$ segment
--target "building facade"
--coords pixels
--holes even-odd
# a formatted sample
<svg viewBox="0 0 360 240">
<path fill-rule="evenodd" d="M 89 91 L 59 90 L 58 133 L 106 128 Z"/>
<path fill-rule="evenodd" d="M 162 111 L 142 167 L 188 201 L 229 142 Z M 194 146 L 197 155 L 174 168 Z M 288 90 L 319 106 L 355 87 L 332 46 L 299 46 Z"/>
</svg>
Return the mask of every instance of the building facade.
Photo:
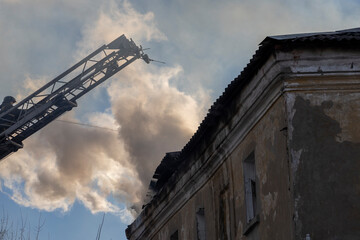
<svg viewBox="0 0 360 240">
<path fill-rule="evenodd" d="M 156 194 L 126 231 L 128 239 L 174 240 L 179 239 L 250 239 L 278 239 L 282 240 L 301 239 L 360 239 L 360 29 L 351 29 L 342 31 L 266 37 L 250 62 L 237 78 L 233 80 L 214 104 L 194 135 L 180 152 L 167 154 L 158 168 L 151 185 Z"/>
</svg>

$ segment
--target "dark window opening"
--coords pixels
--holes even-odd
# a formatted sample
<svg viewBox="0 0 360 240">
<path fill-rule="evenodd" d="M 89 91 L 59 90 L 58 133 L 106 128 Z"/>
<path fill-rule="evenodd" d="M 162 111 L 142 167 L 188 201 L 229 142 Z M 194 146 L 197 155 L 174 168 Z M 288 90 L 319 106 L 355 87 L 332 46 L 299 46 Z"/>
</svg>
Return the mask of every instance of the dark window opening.
<svg viewBox="0 0 360 240">
<path fill-rule="evenodd" d="M 178 234 L 178 230 L 177 230 L 170 236 L 170 240 L 178 240 L 179 239 Z"/>
<path fill-rule="evenodd" d="M 196 212 L 196 216 L 197 232 L 197 240 L 205 240 L 206 238 L 205 218 L 205 213 L 204 208 L 198 208 L 200 209 Z"/>
<path fill-rule="evenodd" d="M 252 219 L 256 216 L 257 212 L 257 186 L 256 181 L 255 160 L 255 156 L 253 151 L 244 161 L 243 168 L 244 173 L 245 195 L 246 213 L 246 217 L 247 223 L 251 222 Z"/>
</svg>

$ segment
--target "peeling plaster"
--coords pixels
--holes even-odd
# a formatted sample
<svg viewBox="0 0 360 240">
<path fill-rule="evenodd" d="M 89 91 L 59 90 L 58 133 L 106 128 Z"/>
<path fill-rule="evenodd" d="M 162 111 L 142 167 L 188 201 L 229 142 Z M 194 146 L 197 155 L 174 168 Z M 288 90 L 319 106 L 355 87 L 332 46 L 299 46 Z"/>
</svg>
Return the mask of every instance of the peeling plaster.
<svg viewBox="0 0 360 240">
<path fill-rule="evenodd" d="M 181 235 L 183 238 L 183 240 L 187 240 L 186 235 L 187 237 L 186 233 L 186 230 L 183 224 L 181 227 Z"/>
<path fill-rule="evenodd" d="M 309 100 L 309 106 L 321 110 L 324 114 L 330 118 L 335 120 L 339 125 L 341 131 L 337 133 L 335 140 L 340 143 L 345 141 L 349 141 L 360 142 L 360 139 L 355 139 L 354 136 L 360 136 L 360 125 L 355 124 L 360 117 L 360 105 L 359 107 L 360 99 L 360 95 L 357 93 L 347 93 L 336 92 L 332 93 L 326 93 L 321 94 L 317 93 L 307 93 L 303 96 L 305 100 Z M 296 109 L 292 108 L 295 102 L 295 94 L 287 94 L 288 107 L 290 113 L 289 117 L 291 121 L 296 113 Z M 292 138 L 293 126 L 290 124 L 291 128 L 289 132 L 289 139 L 291 142 Z M 343 114 L 346 112 L 348 114 Z"/>
<path fill-rule="evenodd" d="M 289 123 L 288 124 L 288 140 L 291 141 L 292 141 L 292 137 L 294 129 L 292 124 L 292 120 L 296 112 L 296 108 L 295 110 L 294 107 L 293 107 L 295 103 L 296 95 L 294 94 L 286 94 L 285 97 L 287 106 L 287 110 L 286 108 Z"/>
<path fill-rule="evenodd" d="M 272 220 L 275 221 L 277 212 L 276 211 L 275 209 Z"/>
<path fill-rule="evenodd" d="M 278 192 L 274 192 L 273 194 L 269 192 L 268 194 L 263 197 L 263 201 L 262 202 L 263 206 L 264 220 L 269 216 L 271 211 L 275 209 L 277 204 Z"/>
<path fill-rule="evenodd" d="M 354 183 L 360 182 L 359 172 L 360 168 L 360 143 L 348 141 L 338 141 L 338 137 L 342 130 L 340 123 L 345 117 L 338 119 L 329 116 L 325 112 L 338 104 L 347 109 L 337 116 L 351 114 L 347 107 L 349 98 L 333 98 L 329 100 L 322 95 L 315 95 L 308 99 L 298 94 L 294 106 L 296 111 L 291 122 L 294 128 L 292 140 L 290 146 L 294 160 L 294 194 L 295 204 L 294 215 L 296 239 L 310 232 L 315 239 L 356 239 L 360 231 L 358 225 L 360 221 L 359 206 L 360 192 L 354 187 Z M 359 139 L 359 133 L 355 131 L 352 135 L 353 139 Z M 360 118 L 354 118 L 355 125 L 359 122 Z"/>
<path fill-rule="evenodd" d="M 267 181 L 267 175 L 266 174 L 262 174 L 261 183 L 264 185 Z"/>
<path fill-rule="evenodd" d="M 300 204 L 299 204 L 301 201 L 301 196 L 297 196 L 295 199 L 294 204 L 295 208 L 294 215 L 294 219 L 298 234 L 302 234 L 298 232 L 301 232 L 302 226 L 301 221 L 299 219 L 299 214 L 298 209 Z"/>
<path fill-rule="evenodd" d="M 237 234 L 235 235 L 240 236 L 244 235 L 243 234 L 243 231 L 244 227 L 242 221 L 240 220 L 237 225 Z"/>
<path fill-rule="evenodd" d="M 303 149 L 296 150 L 292 149 L 291 150 L 291 167 L 293 172 L 296 172 L 298 168 L 300 162 L 302 151 L 303 153 Z"/>
</svg>

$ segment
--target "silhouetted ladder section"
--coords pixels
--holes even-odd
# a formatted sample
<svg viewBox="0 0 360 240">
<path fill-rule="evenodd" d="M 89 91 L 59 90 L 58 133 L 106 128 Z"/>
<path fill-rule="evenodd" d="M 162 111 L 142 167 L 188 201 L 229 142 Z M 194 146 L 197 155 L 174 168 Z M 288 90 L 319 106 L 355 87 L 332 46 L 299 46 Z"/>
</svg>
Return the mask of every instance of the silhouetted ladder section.
<svg viewBox="0 0 360 240">
<path fill-rule="evenodd" d="M 22 141 L 33 134 L 64 113 L 77 106 L 76 100 L 107 79 L 139 58 L 142 58 L 147 64 L 151 61 L 141 48 L 136 45 L 131 39 L 129 40 L 123 35 L 109 44 L 102 46 L 63 73 L 5 112 L 0 112 L 0 160 L 12 153 L 23 147 Z"/>
</svg>

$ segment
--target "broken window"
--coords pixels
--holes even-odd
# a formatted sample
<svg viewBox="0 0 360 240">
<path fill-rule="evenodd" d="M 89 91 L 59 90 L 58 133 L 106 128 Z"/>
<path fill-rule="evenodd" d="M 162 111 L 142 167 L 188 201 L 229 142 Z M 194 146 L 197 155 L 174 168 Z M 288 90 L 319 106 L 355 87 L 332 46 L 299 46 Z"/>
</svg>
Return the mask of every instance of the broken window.
<svg viewBox="0 0 360 240">
<path fill-rule="evenodd" d="M 245 189 L 245 194 L 246 214 L 247 222 L 249 223 L 254 218 L 257 213 L 257 194 L 256 196 L 257 188 L 256 180 L 255 161 L 255 156 L 253 151 L 244 161 L 243 164 L 244 179 Z"/>
<path fill-rule="evenodd" d="M 178 240 L 179 238 L 178 234 L 178 230 L 177 230 L 170 236 L 170 240 Z"/>
<path fill-rule="evenodd" d="M 205 215 L 204 208 L 199 208 L 197 212 L 196 213 L 197 234 L 197 239 L 200 240 L 205 240 L 206 238 L 205 232 L 206 234 L 205 225 Z"/>
</svg>

